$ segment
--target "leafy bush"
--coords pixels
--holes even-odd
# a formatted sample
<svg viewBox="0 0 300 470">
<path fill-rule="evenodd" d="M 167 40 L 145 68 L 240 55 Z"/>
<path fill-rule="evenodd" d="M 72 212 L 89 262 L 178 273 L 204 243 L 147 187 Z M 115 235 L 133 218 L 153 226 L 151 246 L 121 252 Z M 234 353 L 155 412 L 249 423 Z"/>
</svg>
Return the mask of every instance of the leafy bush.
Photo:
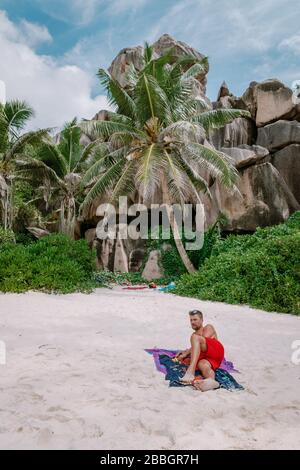
<svg viewBox="0 0 300 470">
<path fill-rule="evenodd" d="M 85 240 L 73 241 L 63 235 L 50 235 L 40 239 L 37 242 L 26 245 L 18 244 L 0 244 L 0 291 L 7 292 L 23 292 L 29 290 L 42 290 L 48 292 L 58 292 L 65 293 L 77 291 L 91 291 L 95 284 L 93 273 L 95 269 L 95 253 L 90 250 Z"/>
<path fill-rule="evenodd" d="M 14 232 L 10 229 L 6 229 L 6 230 L 2 227 L 0 225 L 0 244 L 7 243 L 15 243 L 15 237 Z"/>
<path fill-rule="evenodd" d="M 104 287 L 109 285 L 113 283 L 122 284 L 128 282 L 132 284 L 141 284 L 147 282 L 142 277 L 140 273 L 128 272 L 130 273 L 123 272 L 101 271 L 94 273 L 94 277 L 99 286 L 100 287 Z"/>
<path fill-rule="evenodd" d="M 276 311 L 296 314 L 300 314 L 300 213 L 296 213 L 284 224 L 277 226 L 257 230 L 254 235 L 230 235 L 225 241 L 218 241 L 212 251 L 212 256 L 206 260 L 199 272 L 193 275 L 184 274 L 178 282 L 174 293 L 181 295 L 200 298 L 206 300 L 213 300 L 236 304 L 246 304 L 269 311 Z"/>
<path fill-rule="evenodd" d="M 172 230 L 170 232 L 170 238 L 166 238 L 166 234 L 168 234 L 160 225 L 152 232 L 152 238 L 150 238 L 150 233 L 149 231 L 148 253 L 152 250 L 160 250 L 161 254 L 161 264 L 164 274 L 164 280 L 167 283 L 176 279 L 186 272 L 186 269 L 177 250 Z M 206 231 L 204 235 L 203 245 L 201 249 L 197 250 L 189 250 L 187 253 L 191 261 L 196 268 L 200 268 L 206 259 L 210 256 L 214 246 L 219 239 L 219 230 L 217 225 L 216 225 Z M 182 240 L 184 244 L 187 242 L 192 243 L 195 238 L 194 232 L 185 231 L 181 232 Z M 170 245 L 168 249 L 164 249 L 164 244 Z"/>
</svg>

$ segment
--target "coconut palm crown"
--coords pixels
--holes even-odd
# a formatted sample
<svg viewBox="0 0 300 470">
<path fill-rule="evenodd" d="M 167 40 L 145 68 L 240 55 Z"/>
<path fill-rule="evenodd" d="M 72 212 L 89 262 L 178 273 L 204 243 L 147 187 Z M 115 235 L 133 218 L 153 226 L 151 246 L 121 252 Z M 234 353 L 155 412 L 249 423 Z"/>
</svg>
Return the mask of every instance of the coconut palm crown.
<svg viewBox="0 0 300 470">
<path fill-rule="evenodd" d="M 109 121 L 84 121 L 81 125 L 82 129 L 89 134 L 103 140 L 99 157 L 86 173 L 82 182 L 89 188 L 82 206 L 83 211 L 98 197 L 109 196 L 109 202 L 116 203 L 120 195 L 128 195 L 137 191 L 142 203 L 150 201 L 159 189 L 163 195 L 163 202 L 167 204 L 174 203 L 199 202 L 199 192 L 203 191 L 210 196 L 209 185 L 203 175 L 205 171 L 227 188 L 234 189 L 238 174 L 229 156 L 213 148 L 207 141 L 208 131 L 219 128 L 239 117 L 251 117 L 247 111 L 234 109 L 208 109 L 205 101 L 194 96 L 193 89 L 196 77 L 208 71 L 208 58 L 201 59 L 191 56 L 174 59 L 171 50 L 158 58 L 153 58 L 152 48 L 146 43 L 144 49 L 143 68 L 139 73 L 132 67 L 127 76 L 128 85 L 125 90 L 107 71 L 100 69 L 98 73 L 101 83 L 105 88 L 111 105 L 116 111 L 109 113 Z M 177 240 L 176 245 L 189 272 L 195 271 L 183 249 L 181 241 Z M 177 230 L 174 220 L 170 220 L 174 235 Z M 172 210 L 169 215 L 172 219 Z"/>
</svg>

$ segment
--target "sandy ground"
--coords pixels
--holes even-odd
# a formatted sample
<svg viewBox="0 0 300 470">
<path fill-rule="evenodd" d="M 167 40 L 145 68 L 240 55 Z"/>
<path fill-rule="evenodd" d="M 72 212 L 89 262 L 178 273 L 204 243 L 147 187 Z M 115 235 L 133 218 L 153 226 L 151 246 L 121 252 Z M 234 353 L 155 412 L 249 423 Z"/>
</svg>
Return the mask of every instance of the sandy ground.
<svg viewBox="0 0 300 470">
<path fill-rule="evenodd" d="M 6 343 L 7 365 L 0 365 L 0 449 L 256 449 L 300 449 L 300 365 L 292 364 L 292 342 L 300 339 L 300 318 L 287 315 L 268 313 L 244 307 L 189 299 L 151 291 L 127 291 L 117 288 L 112 290 L 99 288 L 94 294 L 50 295 L 32 292 L 24 294 L 0 294 L 0 339 Z M 152 357 L 144 352 L 144 348 L 160 347 L 169 349 L 186 348 L 191 333 L 187 312 L 194 308 L 202 309 L 207 321 L 214 324 L 225 347 L 227 359 L 233 361 L 242 374 L 234 376 L 247 389 L 242 392 L 231 392 L 220 390 L 203 393 L 190 388 L 169 388 L 162 374 L 156 371 Z"/>
</svg>

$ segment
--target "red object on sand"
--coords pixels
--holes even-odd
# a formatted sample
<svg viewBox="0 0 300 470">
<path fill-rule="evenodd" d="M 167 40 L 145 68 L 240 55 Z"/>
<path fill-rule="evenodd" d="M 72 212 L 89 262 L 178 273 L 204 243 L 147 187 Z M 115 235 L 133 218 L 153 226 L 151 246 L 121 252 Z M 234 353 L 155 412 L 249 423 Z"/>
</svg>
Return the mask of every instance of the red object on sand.
<svg viewBox="0 0 300 470">
<path fill-rule="evenodd" d="M 125 286 L 127 287 L 122 287 L 123 289 L 130 290 L 137 290 L 148 289 L 148 286 Z"/>
</svg>

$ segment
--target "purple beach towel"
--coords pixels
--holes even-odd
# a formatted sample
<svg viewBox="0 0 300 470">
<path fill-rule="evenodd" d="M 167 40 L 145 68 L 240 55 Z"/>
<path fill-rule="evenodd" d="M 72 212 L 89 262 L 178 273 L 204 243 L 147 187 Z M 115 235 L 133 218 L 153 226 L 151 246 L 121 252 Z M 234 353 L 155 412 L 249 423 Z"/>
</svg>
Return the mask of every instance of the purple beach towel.
<svg viewBox="0 0 300 470">
<path fill-rule="evenodd" d="M 175 357 L 176 355 L 179 351 L 177 350 L 170 350 L 164 349 L 154 348 L 152 349 L 144 349 L 146 350 L 144 351 L 153 356 L 156 368 L 159 372 L 166 374 L 166 370 L 164 366 L 160 363 L 159 359 L 159 355 L 166 355 L 170 357 Z M 234 364 L 232 362 L 228 361 L 224 358 L 220 366 L 220 368 L 230 373 L 235 372 L 239 373 L 239 371 L 238 370 L 234 368 Z"/>
</svg>

